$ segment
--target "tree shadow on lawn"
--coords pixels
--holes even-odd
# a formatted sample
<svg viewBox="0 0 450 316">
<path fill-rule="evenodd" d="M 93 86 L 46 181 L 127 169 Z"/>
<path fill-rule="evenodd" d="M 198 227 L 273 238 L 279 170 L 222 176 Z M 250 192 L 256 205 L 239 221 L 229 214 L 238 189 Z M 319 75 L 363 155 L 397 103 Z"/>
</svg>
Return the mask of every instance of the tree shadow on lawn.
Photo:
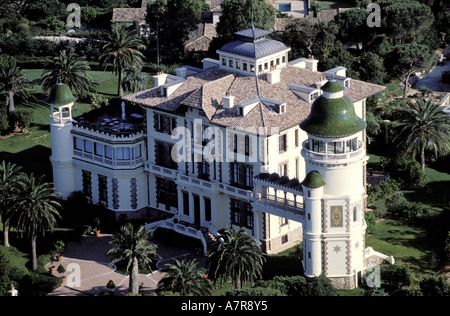
<svg viewBox="0 0 450 316">
<path fill-rule="evenodd" d="M 51 148 L 40 145 L 35 146 L 17 153 L 4 152 L 6 151 L 0 152 L 0 161 L 5 160 L 16 164 L 22 166 L 24 172 L 28 174 L 32 173 L 36 176 L 40 176 L 43 175 L 46 181 L 52 182 L 53 180 L 52 168 L 50 160 L 51 152 Z"/>
<path fill-rule="evenodd" d="M 432 182 L 429 182 L 425 188 L 419 191 L 419 190 L 407 192 L 404 193 L 404 197 L 409 201 L 418 202 L 430 207 L 435 208 L 442 208 L 448 205 L 450 201 L 450 181 L 436 181 Z"/>
</svg>

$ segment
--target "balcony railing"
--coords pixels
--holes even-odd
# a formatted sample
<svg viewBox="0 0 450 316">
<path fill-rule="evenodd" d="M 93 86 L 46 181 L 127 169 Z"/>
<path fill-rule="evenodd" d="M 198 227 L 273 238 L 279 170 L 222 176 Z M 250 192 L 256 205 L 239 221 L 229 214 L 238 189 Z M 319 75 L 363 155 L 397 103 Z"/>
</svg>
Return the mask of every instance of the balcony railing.
<svg viewBox="0 0 450 316">
<path fill-rule="evenodd" d="M 73 154 L 74 158 L 77 158 L 81 160 L 99 165 L 102 165 L 109 168 L 122 169 L 134 169 L 140 167 L 144 165 L 144 161 L 142 157 L 134 159 L 126 160 L 117 160 L 104 157 L 74 149 Z"/>
<path fill-rule="evenodd" d="M 332 161 L 341 160 L 346 160 L 358 157 L 363 154 L 364 149 L 363 145 L 361 141 L 358 142 L 358 149 L 354 151 L 349 152 L 340 154 L 331 153 L 327 153 L 311 151 L 309 148 L 309 143 L 310 142 L 307 141 L 303 142 L 303 150 L 307 157 L 319 160 L 328 160 Z"/>
</svg>

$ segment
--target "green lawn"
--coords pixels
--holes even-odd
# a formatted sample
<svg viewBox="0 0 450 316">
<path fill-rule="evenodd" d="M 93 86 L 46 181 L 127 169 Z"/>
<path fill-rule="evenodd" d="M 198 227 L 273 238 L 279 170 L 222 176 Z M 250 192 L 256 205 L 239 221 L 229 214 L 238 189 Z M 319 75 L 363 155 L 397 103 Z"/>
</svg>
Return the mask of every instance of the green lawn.
<svg viewBox="0 0 450 316">
<path fill-rule="evenodd" d="M 432 253 L 433 245 L 431 240 L 427 236 L 427 232 L 425 228 L 413 225 L 401 220 L 387 219 L 380 222 L 376 225 L 374 235 L 366 239 L 366 246 L 371 247 L 375 250 L 389 256 L 394 256 L 395 262 L 400 264 L 405 263 L 410 264 L 411 267 L 424 272 L 430 272 L 428 263 Z"/>
<path fill-rule="evenodd" d="M 18 135 L 0 141 L 0 160 L 12 161 L 22 166 L 26 172 L 32 172 L 45 175 L 48 181 L 52 181 L 52 173 L 49 158 L 51 154 L 51 142 L 49 121 L 50 119 L 50 107 L 45 101 L 47 94 L 43 93 L 41 86 L 36 84 L 29 91 L 32 97 L 27 100 L 16 99 L 16 109 L 29 109 L 33 110 L 33 119 L 29 130 L 29 134 Z M 110 72 L 96 71 L 90 71 L 89 74 L 97 84 L 95 88 L 97 92 L 103 94 L 108 97 L 115 96 L 117 92 L 117 76 Z M 74 117 L 82 114 L 92 109 L 91 105 L 84 102 L 78 101 L 74 103 L 73 114 Z M 25 69 L 24 74 L 30 80 L 35 80 L 41 77 L 43 69 Z"/>
<path fill-rule="evenodd" d="M 310 1 L 312 2 L 316 2 L 320 3 L 320 4 L 321 9 L 325 9 L 344 8 L 349 8 L 354 7 L 354 4 L 349 0 L 333 0 L 329 1 L 320 0 Z"/>
</svg>

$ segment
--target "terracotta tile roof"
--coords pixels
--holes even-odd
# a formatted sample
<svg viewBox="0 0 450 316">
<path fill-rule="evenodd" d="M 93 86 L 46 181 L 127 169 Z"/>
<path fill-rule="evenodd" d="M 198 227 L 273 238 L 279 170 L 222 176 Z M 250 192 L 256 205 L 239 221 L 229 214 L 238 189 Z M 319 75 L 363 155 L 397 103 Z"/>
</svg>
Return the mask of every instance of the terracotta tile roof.
<svg viewBox="0 0 450 316">
<path fill-rule="evenodd" d="M 174 112 L 182 105 L 202 109 L 211 123 L 226 127 L 231 127 L 236 129 L 261 128 L 268 128 L 270 133 L 270 128 L 277 128 L 281 131 L 300 124 L 310 113 L 311 105 L 299 97 L 287 87 L 287 83 L 313 87 L 323 77 L 322 73 L 289 66 L 281 69 L 280 82 L 273 85 L 267 82 L 265 74 L 258 78 L 246 76 L 229 72 L 216 68 L 190 76 L 186 80 L 170 97 L 164 97 L 160 95 L 160 87 L 152 88 L 126 96 L 124 100 L 165 111 Z M 350 88 L 344 92 L 353 103 L 385 90 L 385 87 L 356 80 L 351 80 Z M 237 105 L 259 97 L 263 98 L 245 117 L 238 114 Z M 286 103 L 286 114 L 275 113 L 266 103 L 264 98 Z M 222 106 L 222 98 L 228 90 L 234 98 L 234 108 L 227 109 Z"/>
<path fill-rule="evenodd" d="M 115 8 L 114 7 L 113 12 L 112 22 L 132 22 L 136 21 L 141 22 L 145 22 L 146 12 L 147 11 L 140 8 Z"/>
</svg>

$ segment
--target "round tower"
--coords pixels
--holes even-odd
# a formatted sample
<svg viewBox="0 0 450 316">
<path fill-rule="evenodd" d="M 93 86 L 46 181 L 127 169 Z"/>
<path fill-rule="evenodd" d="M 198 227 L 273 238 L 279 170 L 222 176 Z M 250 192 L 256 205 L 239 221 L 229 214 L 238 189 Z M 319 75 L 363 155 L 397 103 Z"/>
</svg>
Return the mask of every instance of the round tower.
<svg viewBox="0 0 450 316">
<path fill-rule="evenodd" d="M 299 126 L 308 134 L 308 140 L 304 142 L 302 152 L 305 162 L 307 176 L 303 182 L 305 206 L 305 222 L 304 245 L 306 246 L 304 259 L 305 271 L 306 276 L 316 276 L 323 274 L 329 278 L 340 288 L 353 288 L 357 286 L 357 277 L 365 269 L 364 260 L 364 247 L 366 224 L 364 218 L 365 190 L 365 165 L 367 160 L 363 136 L 363 132 L 367 125 L 364 121 L 355 114 L 354 105 L 344 93 L 344 87 L 335 80 L 330 80 L 321 88 L 323 93 L 312 105 L 310 116 Z"/>
<path fill-rule="evenodd" d="M 67 198 L 74 189 L 74 177 L 72 161 L 73 149 L 73 142 L 71 134 L 72 124 L 72 107 L 76 99 L 73 95 L 70 88 L 66 85 L 60 82 L 52 88 L 46 101 L 51 105 L 51 117 L 50 121 L 52 149 L 52 155 L 50 158 L 53 169 L 54 186 L 57 192 L 61 193 L 63 198 Z"/>
</svg>

